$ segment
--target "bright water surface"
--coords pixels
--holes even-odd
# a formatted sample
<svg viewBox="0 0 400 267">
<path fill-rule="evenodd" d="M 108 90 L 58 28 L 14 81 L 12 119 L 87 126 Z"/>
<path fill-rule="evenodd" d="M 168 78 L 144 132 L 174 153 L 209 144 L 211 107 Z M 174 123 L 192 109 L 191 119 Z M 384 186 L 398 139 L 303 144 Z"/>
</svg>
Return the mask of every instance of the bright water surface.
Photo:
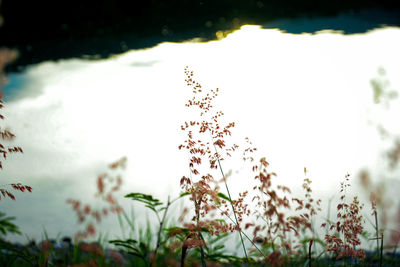
<svg viewBox="0 0 400 267">
<path fill-rule="evenodd" d="M 196 79 L 207 89 L 221 88 L 216 106 L 225 112 L 226 120 L 236 122 L 232 137 L 241 145 L 244 137 L 248 136 L 270 163 L 270 169 L 278 174 L 278 181 L 291 187 L 295 193 L 300 192 L 304 166 L 308 169 L 315 193 L 324 200 L 324 208 L 332 195 L 338 197 L 339 184 L 347 172 L 351 175 L 354 193 L 362 195 L 356 180 L 361 169 L 368 168 L 376 179 L 384 177 L 390 181 L 388 195 L 396 199 L 396 190 L 400 190 L 398 172 L 387 172 L 382 154 L 391 143 L 381 140 L 373 123 L 380 123 L 392 132 L 400 134 L 399 113 L 399 99 L 392 100 L 388 109 L 382 104 L 374 104 L 370 81 L 378 76 L 378 69 L 383 67 L 387 73 L 379 78 L 391 81 L 386 90 L 400 91 L 400 52 L 400 28 L 384 27 L 361 34 L 345 35 L 339 32 L 325 31 L 314 34 L 288 34 L 275 29 L 264 29 L 258 26 L 245 26 L 230 34 L 217 33 L 221 40 L 202 43 L 192 39 L 182 43 L 163 43 L 153 48 L 133 51 L 105 60 L 93 61 L 74 59 L 42 63 L 28 68 L 21 74 L 9 74 L 10 84 L 6 87 L 7 99 L 4 122 L 17 136 L 15 143 L 24 149 L 24 155 L 13 155 L 4 162 L 4 169 L 1 173 L 3 183 L 20 182 L 34 187 L 33 194 L 16 194 L 17 201 L 1 200 L 2 210 L 17 217 L 16 222 L 29 237 L 40 239 L 45 229 L 50 237 L 71 235 L 80 229 L 75 214 L 65 202 L 69 197 L 96 205 L 96 177 L 106 170 L 107 164 L 126 155 L 128 160 L 120 202 L 129 210 L 131 202 L 122 198 L 125 193 L 134 192 L 151 193 L 163 200 L 169 195 L 178 195 L 180 178 L 187 173 L 187 155 L 177 148 L 184 137 L 180 129 L 180 124 L 192 117 L 184 106 L 192 91 L 185 86 L 183 69 L 187 66 L 194 70 Z M 224 169 L 236 171 L 229 181 L 234 195 L 254 181 L 240 162 L 225 162 Z M 104 232 L 109 231 L 109 238 L 122 237 L 116 217 L 112 217 L 101 225 Z M 13 240 L 27 241 L 25 236 L 9 236 Z M 144 217 L 142 210 L 137 208 L 138 216 Z"/>
</svg>

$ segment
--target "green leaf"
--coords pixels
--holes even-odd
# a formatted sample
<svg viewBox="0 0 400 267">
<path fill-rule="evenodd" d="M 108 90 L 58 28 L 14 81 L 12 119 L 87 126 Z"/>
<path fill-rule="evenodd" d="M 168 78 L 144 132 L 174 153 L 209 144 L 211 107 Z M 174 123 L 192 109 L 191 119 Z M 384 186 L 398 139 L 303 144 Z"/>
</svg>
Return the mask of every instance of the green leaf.
<svg viewBox="0 0 400 267">
<path fill-rule="evenodd" d="M 144 206 L 152 210 L 157 213 L 156 209 L 151 205 L 146 205 Z"/>
<path fill-rule="evenodd" d="M 7 233 L 10 233 L 21 234 L 21 233 L 18 226 L 11 222 L 12 221 L 16 219 L 15 217 L 6 217 L 5 218 L 6 214 L 2 212 L 0 212 L 0 236 L 3 235 L 7 235 Z"/>
<path fill-rule="evenodd" d="M 132 193 L 125 195 L 125 198 L 130 198 L 133 200 L 138 201 L 143 203 L 149 208 L 156 212 L 156 207 L 163 204 L 162 202 L 155 198 L 154 199 L 152 195 L 149 195 L 141 193 Z"/>
<path fill-rule="evenodd" d="M 216 246 L 212 249 L 215 251 L 222 250 L 225 248 L 225 245 L 221 244 Z"/>
<path fill-rule="evenodd" d="M 146 245 L 142 242 L 133 239 L 130 239 L 126 240 L 112 240 L 108 242 L 110 243 L 120 247 L 125 248 L 127 253 L 138 257 L 146 261 L 146 257 L 148 250 Z"/>
<path fill-rule="evenodd" d="M 158 209 L 158 212 L 160 212 L 167 209 L 167 207 L 162 207 Z"/>
<path fill-rule="evenodd" d="M 182 192 L 179 196 L 179 198 L 189 195 L 191 194 L 188 192 Z"/>
<path fill-rule="evenodd" d="M 218 194 L 219 197 L 229 202 L 231 202 L 231 199 L 227 196 L 224 194 L 220 192 Z"/>
<path fill-rule="evenodd" d="M 11 264 L 18 258 L 23 260 L 27 263 L 23 266 L 36 266 L 33 264 L 37 259 L 30 251 L 25 248 L 21 250 L 21 249 L 15 247 L 10 243 L 1 239 L 0 240 L 0 251 L 2 251 L 2 256 L 6 256 L 7 255 L 13 258 L 10 262 L 10 265 L 2 265 L 3 266 L 16 266 Z M 8 253 L 4 254 L 7 250 Z M 1 261 L 0 261 L 0 262 L 4 263 Z"/>
</svg>

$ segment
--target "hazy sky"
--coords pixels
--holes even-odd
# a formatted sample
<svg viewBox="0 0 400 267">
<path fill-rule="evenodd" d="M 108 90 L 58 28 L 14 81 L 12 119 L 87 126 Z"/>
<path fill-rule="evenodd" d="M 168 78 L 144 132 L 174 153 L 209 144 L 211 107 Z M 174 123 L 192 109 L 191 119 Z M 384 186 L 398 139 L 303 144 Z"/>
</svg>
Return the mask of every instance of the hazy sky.
<svg viewBox="0 0 400 267">
<path fill-rule="evenodd" d="M 179 192 L 179 179 L 187 173 L 187 155 L 177 147 L 184 138 L 180 125 L 192 115 L 184 106 L 192 91 L 185 85 L 184 67 L 189 66 L 195 73 L 195 79 L 208 89 L 221 88 L 215 105 L 225 112 L 225 120 L 237 122 L 232 135 L 239 145 L 247 135 L 270 163 L 271 170 L 277 172 L 279 181 L 298 191 L 303 179 L 303 168 L 307 167 L 317 194 L 326 198 L 338 193 L 339 183 L 348 172 L 355 180 L 361 168 L 368 167 L 378 174 L 382 171 L 382 160 L 379 153 L 385 145 L 369 121 L 381 122 L 394 132 L 400 133 L 399 114 L 399 100 L 394 100 L 390 110 L 386 110 L 380 105 L 373 104 L 373 93 L 370 80 L 378 76 L 378 67 L 383 67 L 390 82 L 389 89 L 400 91 L 400 56 L 398 49 L 400 42 L 400 29 L 387 27 L 363 34 L 345 35 L 328 31 L 315 34 L 287 34 L 274 29 L 262 29 L 257 26 L 244 26 L 239 30 L 226 36 L 219 32 L 220 40 L 204 43 L 195 40 L 182 43 L 163 43 L 153 48 L 133 51 L 106 60 L 94 61 L 75 59 L 41 63 L 30 67 L 22 74 L 10 74 L 11 82 L 6 89 L 9 96 L 4 114 L 6 119 L 3 125 L 10 127 L 17 137 L 14 143 L 24 148 L 24 154 L 12 156 L 3 163 L 5 169 L 0 173 L 3 183 L 19 182 L 33 186 L 33 194 L 16 194 L 17 201 L 1 200 L 1 204 L 8 215 L 15 215 L 22 231 L 33 237 L 40 237 L 44 227 L 51 236 L 70 234 L 76 230 L 76 217 L 64 200 L 71 198 L 94 200 L 96 176 L 106 170 L 107 164 L 123 156 L 128 157 L 128 167 L 124 176 L 123 193 L 132 192 L 151 193 L 164 200 L 168 194 L 175 195 Z M 240 171 L 229 180 L 235 193 L 254 179 L 245 173 L 240 162 L 223 163 L 226 170 Z"/>
</svg>

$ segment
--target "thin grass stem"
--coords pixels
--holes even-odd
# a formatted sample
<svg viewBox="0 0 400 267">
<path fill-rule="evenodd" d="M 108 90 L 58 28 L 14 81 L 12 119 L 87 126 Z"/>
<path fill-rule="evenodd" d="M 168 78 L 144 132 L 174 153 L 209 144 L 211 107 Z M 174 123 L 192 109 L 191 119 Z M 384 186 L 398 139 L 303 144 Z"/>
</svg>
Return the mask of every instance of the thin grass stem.
<svg viewBox="0 0 400 267">
<path fill-rule="evenodd" d="M 249 261 L 248 258 L 247 252 L 245 247 L 242 235 L 242 231 L 241 231 L 239 223 L 237 217 L 235 209 L 233 204 L 232 201 L 231 195 L 227 184 L 225 175 L 222 168 L 219 158 L 215 144 L 213 141 L 213 145 L 216 153 L 217 159 L 218 164 L 222 175 L 223 179 L 228 195 L 231 205 L 234 215 L 236 223 L 236 225 L 238 228 L 238 230 L 242 245 L 245 256 L 247 261 Z M 213 139 L 212 135 L 211 138 Z"/>
<path fill-rule="evenodd" d="M 265 258 L 266 256 L 254 242 L 250 239 L 246 233 L 241 230 L 239 231 L 247 238 L 260 254 L 262 254 Z M 234 223 L 236 222 L 228 215 L 224 215 L 227 217 Z M 219 208 L 217 208 L 221 211 L 223 211 Z"/>
<path fill-rule="evenodd" d="M 377 246 L 376 251 L 377 249 L 377 253 L 379 256 L 379 230 L 378 223 L 377 212 L 375 209 L 374 215 L 375 219 L 375 223 L 376 237 Z"/>
<path fill-rule="evenodd" d="M 383 256 L 383 232 L 381 235 L 381 240 L 380 255 L 380 261 L 379 265 L 380 267 L 382 266 Z"/>
<path fill-rule="evenodd" d="M 170 196 L 168 196 L 167 205 L 164 211 L 161 221 L 159 219 L 159 230 L 157 234 L 156 249 L 155 247 L 154 254 L 154 260 L 152 260 L 150 266 L 153 266 L 153 263 L 155 263 L 157 259 L 157 254 L 160 246 L 161 240 L 161 234 L 163 227 L 163 225 L 165 221 L 166 215 L 170 206 L 172 202 L 170 200 Z M 158 215 L 157 217 L 159 218 Z"/>
</svg>

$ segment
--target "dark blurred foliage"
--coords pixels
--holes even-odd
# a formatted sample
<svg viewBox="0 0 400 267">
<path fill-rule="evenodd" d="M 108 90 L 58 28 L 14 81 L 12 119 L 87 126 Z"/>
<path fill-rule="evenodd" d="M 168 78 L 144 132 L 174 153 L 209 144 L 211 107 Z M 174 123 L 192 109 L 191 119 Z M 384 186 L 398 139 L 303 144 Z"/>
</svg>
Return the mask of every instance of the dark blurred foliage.
<svg viewBox="0 0 400 267">
<path fill-rule="evenodd" d="M 397 9 L 400 3 L 387 0 L 376 1 L 372 0 L 351 0 L 327 1 L 305 0 L 301 1 L 295 0 L 197 0 L 174 0 L 166 1 L 154 0 L 140 1 L 118 0 L 66 0 L 52 1 L 48 0 L 36 1 L 12 0 L 3 0 L 0 12 L 3 16 L 4 25 L 0 30 L 0 47 L 4 46 L 16 48 L 21 53 L 21 57 L 12 65 L 7 68 L 14 71 L 19 67 L 40 62 L 46 60 L 75 57 L 102 58 L 123 52 L 129 49 L 150 47 L 164 41 L 182 41 L 196 37 L 208 40 L 215 38 L 215 32 L 219 30 L 232 30 L 244 24 L 261 24 L 276 19 L 300 16 L 331 16 L 343 11 L 357 12 L 361 8 L 377 8 Z"/>
</svg>

